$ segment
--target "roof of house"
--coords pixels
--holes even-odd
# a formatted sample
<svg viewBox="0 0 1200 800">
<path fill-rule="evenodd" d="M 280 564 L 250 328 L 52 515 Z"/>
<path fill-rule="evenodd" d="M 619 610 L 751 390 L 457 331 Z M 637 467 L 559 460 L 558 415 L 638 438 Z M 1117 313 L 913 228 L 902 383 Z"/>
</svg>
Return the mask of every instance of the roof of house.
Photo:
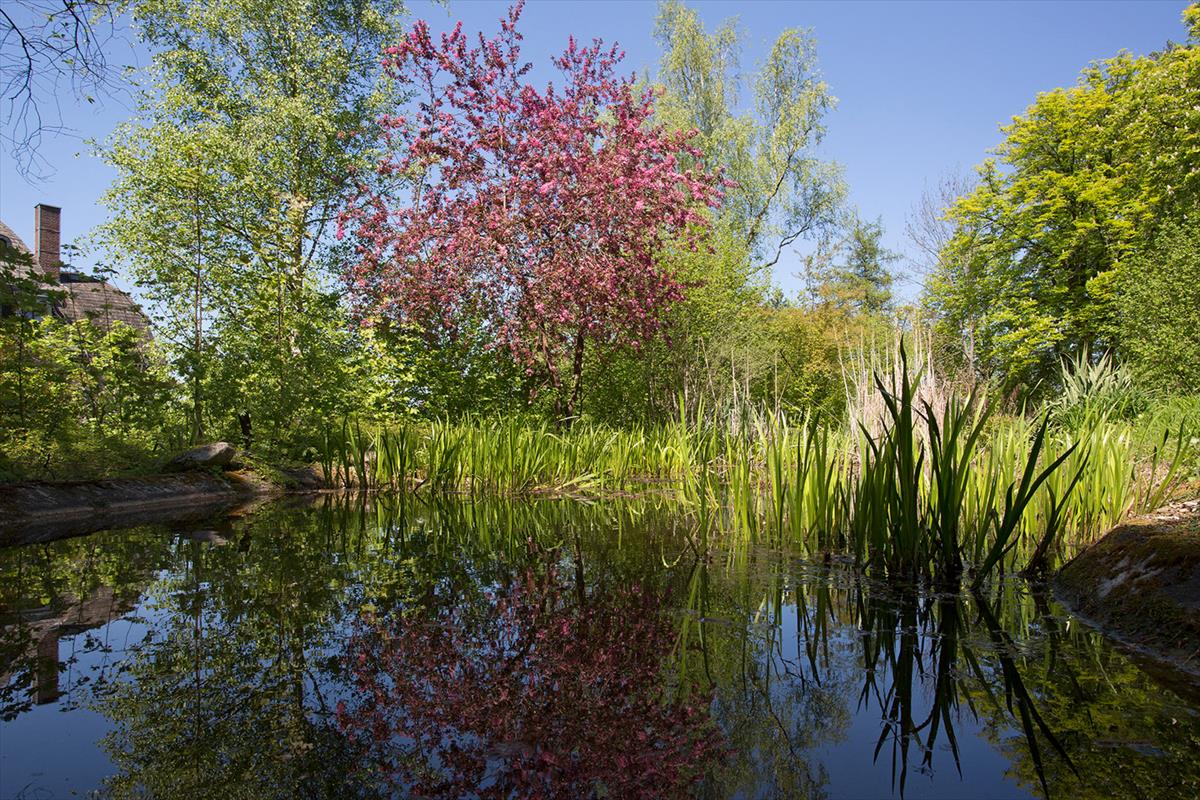
<svg viewBox="0 0 1200 800">
<path fill-rule="evenodd" d="M 8 241 L 9 245 L 18 252 L 27 255 L 32 259 L 33 255 L 29 248 L 20 237 L 6 224 L 0 219 L 0 236 Z M 14 270 L 18 277 L 23 277 L 28 274 L 29 270 L 28 266 L 19 263 L 14 265 Z"/>
<path fill-rule="evenodd" d="M 54 307 L 54 314 L 68 321 L 91 320 L 102 327 L 108 327 L 113 321 L 120 321 L 142 331 L 148 330 L 148 320 L 138 305 L 130 295 L 102 279 L 72 271 L 61 270 L 56 289 L 65 295 Z M 7 239 L 17 251 L 33 257 L 33 253 L 18 235 L 7 225 L 0 221 L 0 235 Z M 16 271 L 18 276 L 28 275 L 28 268 L 18 265 Z"/>
<path fill-rule="evenodd" d="M 6 224 L 0 219 L 0 236 L 4 237 L 18 250 L 27 254 L 31 254 L 29 249 L 18 235 Z"/>
<path fill-rule="evenodd" d="M 66 291 L 66 295 L 55 307 L 55 313 L 70 321 L 88 319 L 106 328 L 114 321 L 119 321 L 143 331 L 148 329 L 148 321 L 138 305 L 128 294 L 104 280 L 74 272 L 63 271 L 60 275 L 60 288 Z"/>
</svg>

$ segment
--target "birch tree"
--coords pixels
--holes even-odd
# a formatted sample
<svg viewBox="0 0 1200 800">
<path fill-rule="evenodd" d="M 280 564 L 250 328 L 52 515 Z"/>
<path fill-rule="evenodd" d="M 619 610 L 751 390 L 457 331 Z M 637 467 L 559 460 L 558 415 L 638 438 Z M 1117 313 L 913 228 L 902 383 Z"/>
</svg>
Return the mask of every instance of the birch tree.
<svg viewBox="0 0 1200 800">
<path fill-rule="evenodd" d="M 370 126 L 390 97 L 378 78 L 381 49 L 395 39 L 403 7 L 393 0 L 268 0 L 216 0 L 204 3 L 152 0 L 136 6 L 133 25 L 156 53 L 134 118 L 119 128 L 101 149 L 119 177 L 105 198 L 114 215 L 102 233 L 114 260 L 126 265 L 154 302 L 159 330 L 172 342 L 178 368 L 191 386 L 194 438 L 206 436 L 205 419 L 224 429 L 240 416 L 244 434 L 253 418 L 256 437 L 276 447 L 309 411 L 326 409 L 337 395 L 338 359 L 346 337 L 343 308 L 332 298 L 334 262 L 331 229 L 351 177 L 368 161 L 367 138 L 346 135 Z"/>
</svg>

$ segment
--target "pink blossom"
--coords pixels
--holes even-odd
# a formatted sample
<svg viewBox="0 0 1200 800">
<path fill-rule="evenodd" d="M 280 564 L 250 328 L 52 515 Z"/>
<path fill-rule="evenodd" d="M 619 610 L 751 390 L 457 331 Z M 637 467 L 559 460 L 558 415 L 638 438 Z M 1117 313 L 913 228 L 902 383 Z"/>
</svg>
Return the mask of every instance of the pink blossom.
<svg viewBox="0 0 1200 800">
<path fill-rule="evenodd" d="M 721 203 L 721 178 L 698 168 L 680 171 L 679 154 L 696 155 L 691 133 L 672 133 L 654 122 L 653 90 L 637 88 L 632 75 L 618 78 L 615 70 L 623 52 L 597 41 L 585 46 L 573 38 L 555 62 L 562 80 L 539 90 L 524 80 L 531 66 L 520 60 L 519 2 L 501 23 L 501 33 L 471 46 L 460 25 L 436 42 L 421 20 L 397 46 L 388 49 L 388 72 L 410 98 L 401 114 L 381 119 L 384 156 L 375 167 L 381 177 L 422 175 L 407 191 L 379 190 L 363 182 L 338 222 L 354 235 L 359 259 L 348 270 L 347 285 L 363 313 L 453 332 L 467 310 L 490 317 L 500 348 L 559 390 L 559 368 L 587 336 L 639 347 L 661 332 L 666 311 L 683 297 L 685 289 L 659 262 L 666 247 L 694 248 L 709 223 L 706 208 Z"/>
</svg>

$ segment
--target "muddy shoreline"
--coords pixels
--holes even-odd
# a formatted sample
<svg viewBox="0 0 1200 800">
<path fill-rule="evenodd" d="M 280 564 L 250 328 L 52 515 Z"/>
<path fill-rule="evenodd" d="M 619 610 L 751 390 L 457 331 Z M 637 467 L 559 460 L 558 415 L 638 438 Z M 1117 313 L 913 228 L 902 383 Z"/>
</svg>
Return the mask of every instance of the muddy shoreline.
<svg viewBox="0 0 1200 800">
<path fill-rule="evenodd" d="M 1177 503 L 1117 526 L 1066 564 L 1053 580 L 1054 595 L 1084 622 L 1133 651 L 1184 674 L 1200 686 L 1200 500 Z"/>
</svg>

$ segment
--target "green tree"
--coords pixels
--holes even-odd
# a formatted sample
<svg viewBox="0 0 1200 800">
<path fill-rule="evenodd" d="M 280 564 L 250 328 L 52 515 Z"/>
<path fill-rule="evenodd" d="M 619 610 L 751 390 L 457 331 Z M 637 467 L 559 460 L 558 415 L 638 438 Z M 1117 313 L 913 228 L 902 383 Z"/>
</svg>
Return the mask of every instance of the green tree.
<svg viewBox="0 0 1200 800">
<path fill-rule="evenodd" d="M 887 249 L 882 243 L 883 230 L 881 220 L 870 222 L 855 217 L 849 222 L 846 234 L 836 248 L 829 267 L 819 270 L 815 276 L 817 284 L 813 289 L 818 300 L 844 310 L 871 316 L 881 316 L 891 308 L 893 276 L 888 267 L 899 259 L 899 255 Z"/>
<path fill-rule="evenodd" d="M 343 3 L 324 0 L 222 0 L 200 4 L 171 0 L 147 0 L 137 5 L 133 19 L 140 34 L 157 52 L 135 119 L 117 129 L 102 151 L 119 176 L 105 199 L 114 214 L 103 236 L 114 258 L 129 268 L 155 304 L 161 330 L 191 391 L 193 438 L 208 436 L 208 424 L 228 431 L 237 416 L 254 421 L 257 440 L 271 450 L 285 447 L 312 412 L 325 412 L 342 387 L 330 386 L 348 377 L 346 313 L 332 296 L 336 255 L 331 229 L 348 184 L 369 159 L 364 143 L 371 138 L 343 135 L 372 124 L 389 97 L 377 81 L 380 49 L 397 35 L 402 6 L 394 0 Z"/>
<path fill-rule="evenodd" d="M 809 31 L 793 28 L 783 30 L 756 71 L 746 74 L 739 71 L 744 34 L 733 19 L 724 21 L 712 34 L 706 32 L 697 12 L 678 0 L 660 3 L 654 38 L 663 49 L 656 80 L 664 89 L 656 114 L 670 126 L 697 131 L 696 143 L 709 169 L 721 169 L 729 183 L 721 212 L 725 223 L 755 259 L 754 267 L 763 268 L 775 264 L 786 247 L 836 224 L 846 193 L 839 166 L 819 159 L 815 151 L 825 136 L 824 118 L 836 103 L 817 70 L 816 43 Z M 750 96 L 749 106 L 742 105 L 741 95 Z"/>
<path fill-rule="evenodd" d="M 1031 107 L 1004 129 L 1005 140 L 978 170 L 978 185 L 948 212 L 957 229 L 928 285 L 928 299 L 950 337 L 971 338 L 979 356 L 979 371 L 1011 385 L 1052 377 L 1062 359 L 1083 352 L 1124 354 L 1129 343 L 1115 324 L 1121 270 L 1152 243 L 1159 229 L 1195 209 L 1200 195 L 1200 13 L 1195 4 L 1184 12 L 1192 36 L 1187 44 L 1167 44 L 1162 51 L 1141 58 L 1125 53 L 1086 68 L 1076 86 L 1042 93 Z"/>
<path fill-rule="evenodd" d="M 820 306 L 812 309 L 789 306 L 775 309 L 763 309 L 768 337 L 767 341 L 772 362 L 769 370 L 762 370 L 752 388 L 755 397 L 769 400 L 772 406 L 796 415 L 809 414 L 819 415 L 825 419 L 838 419 L 844 414 L 846 399 L 841 359 L 857 326 L 845 313 L 827 306 Z"/>
<path fill-rule="evenodd" d="M 56 382 L 50 375 L 40 339 L 57 293 L 41 276 L 40 271 L 32 269 L 32 258 L 0 242 L 0 345 L 0 419 L 4 420 L 0 429 L 12 434 L 43 426 L 40 409 L 48 394 L 55 395 Z M 59 384 L 58 391 L 66 388 Z"/>
<path fill-rule="evenodd" d="M 1120 273 L 1117 289 L 1118 327 L 1125 351 L 1140 377 L 1156 388 L 1168 391 L 1200 393 L 1200 329 L 1197 325 L 1197 314 L 1200 309 L 1200 219 L 1163 229 L 1152 247 L 1128 261 Z"/>
<path fill-rule="evenodd" d="M 686 287 L 686 300 L 669 313 L 668 341 L 654 343 L 639 353 L 600 348 L 590 354 L 586 384 L 593 388 L 584 405 L 588 412 L 606 419 L 660 418 L 677 414 L 681 398 L 689 413 L 761 397 L 776 361 L 769 349 L 773 336 L 763 314 L 772 268 L 787 248 L 837 226 L 845 195 L 840 168 L 815 154 L 825 134 L 824 117 L 836 103 L 817 70 L 815 41 L 809 32 L 795 28 L 782 31 L 761 64 L 749 71 L 740 70 L 745 33 L 730 19 L 709 34 L 696 10 L 676 0 L 660 3 L 654 34 L 663 51 L 654 81 L 661 89 L 655 117 L 672 128 L 697 131 L 694 142 L 703 155 L 703 168 L 721 171 L 728 182 L 722 207 L 714 220 L 707 252 L 670 252 L 665 258 Z"/>
<path fill-rule="evenodd" d="M 749 376 L 764 370 L 763 356 L 765 331 L 759 323 L 767 282 L 749 272 L 746 248 L 728 228 L 711 237 L 708 250 L 669 252 L 670 266 L 686 287 L 686 300 L 669 312 L 665 338 L 657 338 L 637 352 L 624 348 L 598 347 L 589 353 L 584 383 L 591 388 L 584 405 L 586 413 L 614 423 L 675 417 L 681 398 L 688 413 L 693 415 L 702 405 L 710 410 L 745 397 Z"/>
<path fill-rule="evenodd" d="M 109 474 L 144 461 L 173 444 L 170 430 L 176 427 L 175 387 L 159 349 L 137 329 L 118 321 L 103 326 L 87 320 L 67 322 L 54 314 L 54 305 L 64 294 L 32 268 L 30 256 L 9 249 L 0 255 L 0 478 L 83 476 L 88 473 Z"/>
</svg>

